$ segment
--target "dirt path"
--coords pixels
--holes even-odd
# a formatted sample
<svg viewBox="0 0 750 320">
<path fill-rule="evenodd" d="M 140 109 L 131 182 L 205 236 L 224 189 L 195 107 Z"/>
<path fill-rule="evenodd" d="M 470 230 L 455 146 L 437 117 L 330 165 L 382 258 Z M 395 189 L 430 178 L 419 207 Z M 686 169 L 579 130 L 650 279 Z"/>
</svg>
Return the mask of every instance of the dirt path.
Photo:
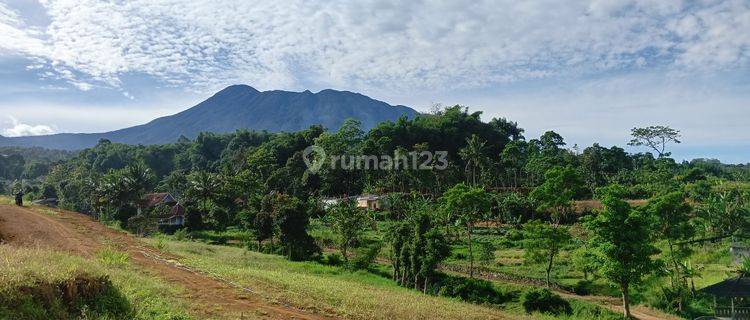
<svg viewBox="0 0 750 320">
<path fill-rule="evenodd" d="M 132 260 L 147 272 L 184 288 L 181 298 L 188 302 L 191 313 L 200 318 L 295 319 L 328 319 L 328 317 L 287 306 L 271 303 L 252 293 L 251 288 L 243 288 L 210 276 L 193 271 L 174 262 L 177 257 L 167 254 L 147 245 L 128 234 L 111 229 L 79 213 L 41 208 L 32 209 L 6 205 L 0 205 L 0 240 L 13 245 L 47 247 L 91 258 L 104 246 L 114 246 L 120 250 L 128 252 Z"/>
</svg>

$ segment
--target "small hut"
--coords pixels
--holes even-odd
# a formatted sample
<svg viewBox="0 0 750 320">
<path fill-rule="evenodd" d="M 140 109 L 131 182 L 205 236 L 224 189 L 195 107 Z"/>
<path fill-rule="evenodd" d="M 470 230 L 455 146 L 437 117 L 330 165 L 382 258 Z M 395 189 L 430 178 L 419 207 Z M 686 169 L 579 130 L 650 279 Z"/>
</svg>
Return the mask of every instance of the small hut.
<svg viewBox="0 0 750 320">
<path fill-rule="evenodd" d="M 724 281 L 711 285 L 699 291 L 714 296 L 714 313 L 716 318 L 723 319 L 750 319 L 750 307 L 747 307 L 750 300 L 750 278 L 741 275 L 737 277 L 724 280 Z M 729 305 L 720 306 L 717 302 L 717 300 L 726 302 L 728 299 Z"/>
</svg>

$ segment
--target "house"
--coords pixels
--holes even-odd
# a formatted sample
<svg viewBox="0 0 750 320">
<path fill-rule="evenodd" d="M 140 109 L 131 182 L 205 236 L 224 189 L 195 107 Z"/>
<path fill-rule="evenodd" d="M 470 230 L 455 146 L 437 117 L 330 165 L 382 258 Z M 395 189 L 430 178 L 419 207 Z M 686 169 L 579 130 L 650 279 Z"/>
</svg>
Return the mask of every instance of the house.
<svg viewBox="0 0 750 320">
<path fill-rule="evenodd" d="M 171 209 L 168 215 L 157 217 L 157 223 L 160 227 L 165 226 L 173 227 L 176 226 L 180 226 L 184 225 L 185 215 L 185 208 L 177 202 Z"/>
<path fill-rule="evenodd" d="M 150 209 L 160 204 L 172 206 L 178 203 L 171 194 L 167 193 L 150 193 L 144 195 L 141 199 L 139 207 L 139 211 L 144 210 Z"/>
<path fill-rule="evenodd" d="M 139 215 L 158 206 L 165 206 L 170 209 L 167 211 L 161 211 L 154 216 L 157 226 L 161 229 L 173 229 L 184 225 L 186 210 L 170 193 L 151 193 L 143 196 L 138 209 Z"/>
<path fill-rule="evenodd" d="M 739 276 L 727 279 L 723 281 L 706 287 L 698 291 L 714 296 L 714 319 L 750 319 L 750 308 L 747 303 L 750 296 L 750 279 L 741 273 Z"/>
<path fill-rule="evenodd" d="M 382 202 L 380 196 L 372 195 L 364 195 L 356 198 L 357 206 L 358 208 L 362 208 L 370 210 L 377 211 L 382 209 Z"/>
</svg>

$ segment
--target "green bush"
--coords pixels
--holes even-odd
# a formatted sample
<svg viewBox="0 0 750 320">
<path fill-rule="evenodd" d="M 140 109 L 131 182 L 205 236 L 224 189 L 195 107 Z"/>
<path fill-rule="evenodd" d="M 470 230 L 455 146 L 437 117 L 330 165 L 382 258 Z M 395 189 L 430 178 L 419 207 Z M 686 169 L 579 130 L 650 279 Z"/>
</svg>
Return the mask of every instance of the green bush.
<svg viewBox="0 0 750 320">
<path fill-rule="evenodd" d="M 432 288 L 432 292 L 440 296 L 455 297 L 459 298 L 465 301 L 477 303 L 485 303 L 499 305 L 514 299 L 514 294 L 502 292 L 488 281 L 447 275 L 441 275 L 435 284 Z"/>
<path fill-rule="evenodd" d="M 337 253 L 331 253 L 327 255 L 326 255 L 324 259 L 323 258 L 321 262 L 324 264 L 332 266 L 339 266 L 343 264 L 343 258 Z"/>
<path fill-rule="evenodd" d="M 360 251 L 352 261 L 350 261 L 350 268 L 356 270 L 368 270 L 375 261 L 381 249 L 380 243 L 376 243 L 367 247 Z"/>
<path fill-rule="evenodd" d="M 186 228 L 182 228 L 175 231 L 175 233 L 173 235 L 174 239 L 180 241 L 182 241 L 188 238 L 189 235 L 187 230 Z"/>
<path fill-rule="evenodd" d="M 564 314 L 568 315 L 572 313 L 572 309 L 568 301 L 565 300 L 558 295 L 553 293 L 547 289 L 533 289 L 528 291 L 523 295 L 522 304 L 524 310 L 528 313 L 536 312 L 545 313 L 556 315 Z"/>
<path fill-rule="evenodd" d="M 592 281 L 588 280 L 580 280 L 571 288 L 574 293 L 578 295 L 590 295 L 594 290 Z"/>
</svg>

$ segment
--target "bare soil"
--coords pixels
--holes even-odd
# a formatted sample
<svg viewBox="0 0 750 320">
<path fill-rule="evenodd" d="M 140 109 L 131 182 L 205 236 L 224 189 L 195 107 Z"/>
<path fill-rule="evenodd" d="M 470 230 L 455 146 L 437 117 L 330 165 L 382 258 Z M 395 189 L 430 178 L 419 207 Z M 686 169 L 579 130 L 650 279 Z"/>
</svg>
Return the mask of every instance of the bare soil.
<svg viewBox="0 0 750 320">
<path fill-rule="evenodd" d="M 243 288 L 233 283 L 192 270 L 176 263 L 177 257 L 154 248 L 126 233 L 111 229 L 83 214 L 55 209 L 33 210 L 27 207 L 0 205 L 0 242 L 21 246 L 42 246 L 86 257 L 94 257 L 98 251 L 106 246 L 113 246 L 129 254 L 132 261 L 148 273 L 183 288 L 181 298 L 188 302 L 190 313 L 201 319 L 210 318 L 233 319 L 328 319 L 332 317 L 268 301 L 253 293 L 250 288 Z"/>
</svg>

